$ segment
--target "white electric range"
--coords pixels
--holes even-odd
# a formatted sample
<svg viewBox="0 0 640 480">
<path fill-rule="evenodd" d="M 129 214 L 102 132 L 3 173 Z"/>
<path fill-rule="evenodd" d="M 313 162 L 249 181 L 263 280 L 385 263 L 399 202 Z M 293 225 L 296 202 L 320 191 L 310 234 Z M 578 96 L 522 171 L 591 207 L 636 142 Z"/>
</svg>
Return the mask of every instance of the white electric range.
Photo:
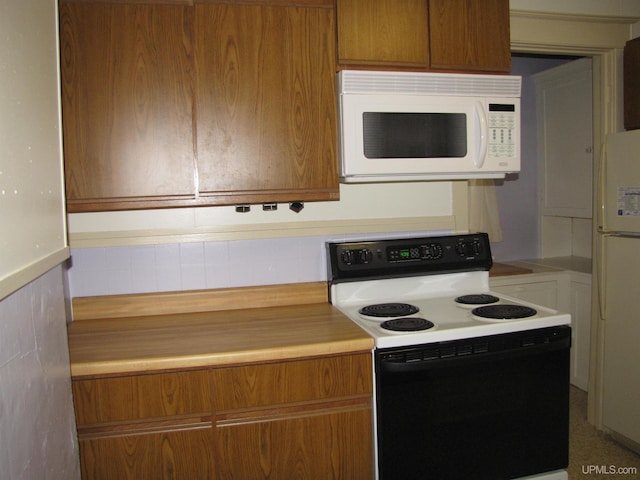
<svg viewBox="0 0 640 480">
<path fill-rule="evenodd" d="M 374 359 L 376 451 L 376 478 L 383 480 L 422 478 L 487 480 L 525 478 L 565 480 L 568 461 L 568 414 L 570 314 L 491 292 L 488 280 L 492 262 L 489 239 L 485 233 L 471 234 L 356 242 L 331 242 L 327 244 L 331 303 L 375 339 Z"/>
</svg>

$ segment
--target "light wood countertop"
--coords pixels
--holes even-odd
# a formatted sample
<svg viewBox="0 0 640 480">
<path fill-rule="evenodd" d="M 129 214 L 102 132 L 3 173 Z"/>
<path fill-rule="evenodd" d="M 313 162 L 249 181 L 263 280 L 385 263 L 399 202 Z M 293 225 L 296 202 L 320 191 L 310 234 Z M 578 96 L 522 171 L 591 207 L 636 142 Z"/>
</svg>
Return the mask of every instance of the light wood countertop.
<svg viewBox="0 0 640 480">
<path fill-rule="evenodd" d="M 292 304 L 230 310 L 204 311 L 163 315 L 154 314 L 132 317 L 85 319 L 72 322 L 68 328 L 68 333 L 72 378 L 129 373 L 143 373 L 155 371 L 273 361 L 372 350 L 374 340 L 334 307 L 328 303 Z M 251 290 L 245 290 L 247 297 L 244 306 L 251 305 Z"/>
<path fill-rule="evenodd" d="M 563 271 L 569 271 L 578 273 L 591 274 L 591 258 L 572 256 L 565 257 L 555 257 L 517 260 L 503 263 L 500 262 L 494 263 L 490 271 L 490 277 L 512 275 L 538 273 L 549 273 Z"/>
</svg>

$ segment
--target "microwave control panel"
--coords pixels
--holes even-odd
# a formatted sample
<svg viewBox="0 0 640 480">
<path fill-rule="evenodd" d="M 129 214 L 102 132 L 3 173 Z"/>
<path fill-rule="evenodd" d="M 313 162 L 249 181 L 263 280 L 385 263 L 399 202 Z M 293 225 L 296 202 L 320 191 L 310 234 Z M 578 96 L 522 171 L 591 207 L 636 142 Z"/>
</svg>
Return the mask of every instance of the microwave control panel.
<svg viewBox="0 0 640 480">
<path fill-rule="evenodd" d="M 517 144 L 516 131 L 519 112 L 516 111 L 516 105 L 513 103 L 489 103 L 488 108 L 488 138 L 487 140 L 488 156 L 494 158 L 514 158 L 517 154 Z"/>
</svg>

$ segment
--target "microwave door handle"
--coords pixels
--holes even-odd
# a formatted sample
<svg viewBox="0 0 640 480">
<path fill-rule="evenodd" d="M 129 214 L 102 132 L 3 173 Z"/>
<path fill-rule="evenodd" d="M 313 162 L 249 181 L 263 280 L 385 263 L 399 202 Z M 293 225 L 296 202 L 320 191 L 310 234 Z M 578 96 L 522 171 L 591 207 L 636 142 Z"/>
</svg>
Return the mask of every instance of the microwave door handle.
<svg viewBox="0 0 640 480">
<path fill-rule="evenodd" d="M 477 124 L 479 127 L 479 138 L 477 155 L 474 161 L 476 167 L 481 168 L 486 160 L 487 150 L 487 121 L 484 107 L 481 102 L 477 101 L 475 105 L 475 112 L 477 119 Z"/>
</svg>

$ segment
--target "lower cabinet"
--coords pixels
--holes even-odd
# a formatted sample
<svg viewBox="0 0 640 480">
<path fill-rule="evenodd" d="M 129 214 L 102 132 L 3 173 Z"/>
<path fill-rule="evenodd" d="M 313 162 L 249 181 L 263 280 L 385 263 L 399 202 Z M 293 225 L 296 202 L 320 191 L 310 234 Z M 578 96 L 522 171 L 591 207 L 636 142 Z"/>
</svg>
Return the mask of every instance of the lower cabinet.
<svg viewBox="0 0 640 480">
<path fill-rule="evenodd" d="M 563 300 L 565 293 L 564 283 L 559 278 L 557 274 L 532 274 L 530 275 L 520 275 L 500 277 L 491 280 L 491 289 L 496 292 L 523 300 L 529 302 L 555 309 L 564 310 Z"/>
<path fill-rule="evenodd" d="M 585 391 L 588 389 L 590 354 L 591 332 L 591 274 L 577 273 L 572 272 L 570 286 L 570 312 L 572 316 L 572 353 L 571 376 L 571 383 Z"/>
<path fill-rule="evenodd" d="M 211 378 L 208 369 L 190 371 L 72 380 L 72 385 L 81 459 L 82 479 L 124 480 L 155 479 L 214 479 L 214 465 L 211 453 L 213 440 L 211 401 Z"/>
<path fill-rule="evenodd" d="M 360 404 L 352 409 L 298 413 L 292 412 L 284 414 L 282 418 L 257 418 L 240 423 L 220 425 L 216 428 L 216 462 L 218 479 L 354 479 L 371 480 L 372 476 L 372 448 L 371 437 L 367 434 L 371 429 L 371 408 Z"/>
<path fill-rule="evenodd" d="M 556 273 L 542 273 L 496 277 L 490 279 L 490 287 L 493 291 L 539 305 L 570 313 L 571 317 L 572 337 L 570 381 L 572 385 L 586 391 L 588 384 L 590 355 L 591 315 L 591 274 L 571 271 L 560 271 Z"/>
<path fill-rule="evenodd" d="M 222 388 L 214 388 L 216 451 L 215 462 L 219 479 L 323 479 L 368 480 L 373 479 L 372 400 L 372 373 L 371 354 L 363 354 L 268 364 L 213 369 L 214 385 Z"/>
<path fill-rule="evenodd" d="M 130 433 L 120 432 L 94 438 L 85 436 L 80 442 L 82 479 L 130 480 L 151 479 L 215 479 L 211 456 L 212 430 L 210 425 L 200 429 L 177 431 L 163 431 L 156 433 Z"/>
<path fill-rule="evenodd" d="M 82 477 L 86 479 L 284 479 L 320 479 L 371 480 L 373 473 L 372 379 L 370 352 L 336 356 L 250 365 L 205 368 L 197 370 L 72 380 L 80 446 Z"/>
</svg>

